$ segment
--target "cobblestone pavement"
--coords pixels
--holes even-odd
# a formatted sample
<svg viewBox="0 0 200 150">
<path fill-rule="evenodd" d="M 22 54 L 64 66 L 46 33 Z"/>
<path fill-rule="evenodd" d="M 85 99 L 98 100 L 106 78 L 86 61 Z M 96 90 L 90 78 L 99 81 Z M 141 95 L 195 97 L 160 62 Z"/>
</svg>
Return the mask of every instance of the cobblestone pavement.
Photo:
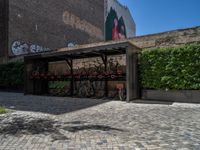
<svg viewBox="0 0 200 150">
<path fill-rule="evenodd" d="M 174 103 L 170 105 L 158 104 L 144 104 L 128 103 L 117 101 L 102 101 L 96 100 L 61 98 L 53 97 L 23 96 L 22 94 L 8 93 L 4 93 L 0 92 L 0 105 L 17 110 L 0 116 L 0 150 L 21 150 L 25 149 L 40 150 L 113 150 L 200 150 L 200 104 L 184 104 Z M 85 103 L 91 103 L 80 108 L 80 105 Z M 59 112 L 59 105 L 61 108 L 61 112 Z M 31 104 L 35 108 L 30 108 Z M 35 109 L 38 105 L 39 109 Z M 52 111 L 55 109 L 56 113 Z"/>
</svg>

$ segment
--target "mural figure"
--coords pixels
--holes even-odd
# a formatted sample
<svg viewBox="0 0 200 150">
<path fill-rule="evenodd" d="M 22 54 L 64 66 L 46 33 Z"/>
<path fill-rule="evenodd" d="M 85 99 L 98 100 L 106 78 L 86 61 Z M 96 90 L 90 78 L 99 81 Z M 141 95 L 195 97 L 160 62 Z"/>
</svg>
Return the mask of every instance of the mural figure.
<svg viewBox="0 0 200 150">
<path fill-rule="evenodd" d="M 118 40 L 119 38 L 118 24 L 118 20 L 116 17 L 114 20 L 114 24 L 112 30 L 112 40 Z"/>
<path fill-rule="evenodd" d="M 125 39 L 127 36 L 126 32 L 126 28 L 123 17 L 118 18 L 117 12 L 111 7 L 110 12 L 109 12 L 107 17 L 106 20 L 106 40 L 114 40 Z"/>
<path fill-rule="evenodd" d="M 125 39 L 127 37 L 126 33 L 126 29 L 125 24 L 123 18 L 124 17 L 120 17 L 119 21 L 118 22 L 118 27 L 119 35 L 119 39 Z"/>
</svg>

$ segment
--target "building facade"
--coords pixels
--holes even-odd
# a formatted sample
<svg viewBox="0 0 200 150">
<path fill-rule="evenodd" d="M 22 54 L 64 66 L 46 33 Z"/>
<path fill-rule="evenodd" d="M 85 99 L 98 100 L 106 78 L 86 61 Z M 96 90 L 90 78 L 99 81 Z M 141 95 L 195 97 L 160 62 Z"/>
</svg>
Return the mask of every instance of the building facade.
<svg viewBox="0 0 200 150">
<path fill-rule="evenodd" d="M 72 46 L 76 44 L 84 44 L 103 40 L 104 27 L 103 21 L 104 13 L 103 15 L 104 4 L 102 1 L 96 0 L 90 1 L 92 0 L 72 0 L 41 0 L 9 0 L 9 52 L 9 56 L 23 55 L 23 54 L 40 52 L 52 50 L 63 47 Z"/>
<path fill-rule="evenodd" d="M 3 58 L 4 60 L 7 56 L 8 39 L 8 1 L 6 0 L 0 0 L 0 63 L 3 62 Z"/>
<path fill-rule="evenodd" d="M 0 0 L 1 21 L 0 26 L 1 33 L 0 37 L 1 41 L 0 50 L 0 63 L 5 63 L 9 60 L 15 58 L 26 55 L 30 53 L 46 52 L 64 47 L 71 47 L 77 45 L 85 44 L 107 40 L 112 40 L 118 37 L 122 38 L 135 36 L 135 27 L 134 20 L 131 25 L 129 22 L 131 15 L 127 8 L 123 6 L 116 0 L 55 0 Z M 111 29 L 106 24 L 110 10 L 114 10 L 117 16 L 115 20 L 109 17 Z M 111 37 L 115 34 L 115 38 L 106 38 L 109 31 L 111 33 Z M 118 27 L 114 29 L 114 21 L 117 22 Z"/>
</svg>

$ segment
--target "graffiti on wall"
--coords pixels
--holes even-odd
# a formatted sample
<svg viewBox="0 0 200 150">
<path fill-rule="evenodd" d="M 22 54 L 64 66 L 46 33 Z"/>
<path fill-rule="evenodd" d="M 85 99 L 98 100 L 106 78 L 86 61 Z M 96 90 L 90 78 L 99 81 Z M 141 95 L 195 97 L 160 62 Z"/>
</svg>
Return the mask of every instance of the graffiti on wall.
<svg viewBox="0 0 200 150">
<path fill-rule="evenodd" d="M 68 42 L 67 44 L 68 45 L 66 46 L 70 48 L 75 47 L 79 45 L 75 42 Z"/>
<path fill-rule="evenodd" d="M 31 44 L 21 41 L 14 41 L 11 47 L 12 54 L 16 56 L 23 55 L 31 53 L 36 53 L 43 52 L 52 51 L 48 48 L 46 48 L 36 44 Z"/>
<path fill-rule="evenodd" d="M 99 39 L 103 39 L 103 33 L 101 29 L 95 26 L 83 19 L 82 19 L 75 15 L 67 11 L 66 10 L 63 14 L 63 22 L 67 25 L 71 26 L 73 28 L 78 29 L 87 33 L 91 36 Z"/>
</svg>

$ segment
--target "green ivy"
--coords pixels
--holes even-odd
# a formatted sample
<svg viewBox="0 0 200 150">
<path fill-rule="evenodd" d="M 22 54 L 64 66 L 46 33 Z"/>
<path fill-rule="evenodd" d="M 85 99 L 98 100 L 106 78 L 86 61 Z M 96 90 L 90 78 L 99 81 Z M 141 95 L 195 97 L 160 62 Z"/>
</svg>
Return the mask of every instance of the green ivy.
<svg viewBox="0 0 200 150">
<path fill-rule="evenodd" d="M 0 86 L 10 87 L 19 86 L 23 86 L 24 82 L 23 73 L 24 75 L 24 63 L 22 62 L 15 62 L 11 63 L 5 64 L 0 65 Z"/>
<path fill-rule="evenodd" d="M 140 56 L 140 71 L 141 83 L 144 89 L 160 89 L 191 90 L 199 90 L 200 88 L 200 44 L 192 44 L 190 45 L 186 45 L 181 47 L 171 48 L 157 48 L 144 50 Z"/>
</svg>

